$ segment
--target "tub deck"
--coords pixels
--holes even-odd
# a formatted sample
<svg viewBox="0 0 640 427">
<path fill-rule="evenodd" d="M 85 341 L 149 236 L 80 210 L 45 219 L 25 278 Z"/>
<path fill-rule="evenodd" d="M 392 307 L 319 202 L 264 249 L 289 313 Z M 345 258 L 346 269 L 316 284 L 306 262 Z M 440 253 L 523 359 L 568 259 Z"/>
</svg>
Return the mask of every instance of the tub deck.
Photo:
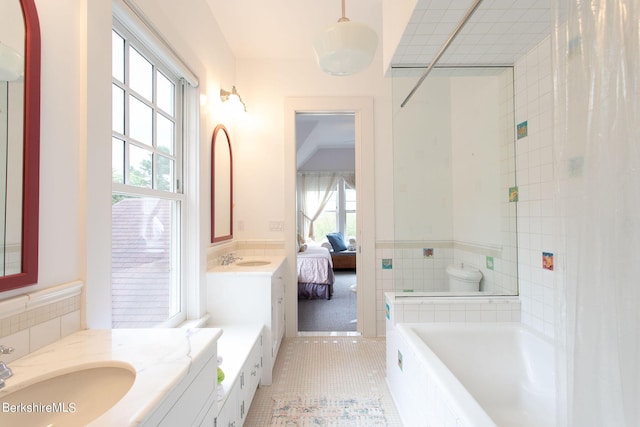
<svg viewBox="0 0 640 427">
<path fill-rule="evenodd" d="M 554 351 L 550 341 L 518 323 L 432 323 L 428 324 L 397 324 L 397 337 L 391 340 L 405 341 L 405 348 L 410 348 L 426 372 L 425 376 L 433 383 L 444 396 L 454 417 L 469 426 L 486 425 L 532 427 L 555 426 L 555 378 Z M 479 408 L 489 417 L 490 422 L 478 413 Z"/>
</svg>

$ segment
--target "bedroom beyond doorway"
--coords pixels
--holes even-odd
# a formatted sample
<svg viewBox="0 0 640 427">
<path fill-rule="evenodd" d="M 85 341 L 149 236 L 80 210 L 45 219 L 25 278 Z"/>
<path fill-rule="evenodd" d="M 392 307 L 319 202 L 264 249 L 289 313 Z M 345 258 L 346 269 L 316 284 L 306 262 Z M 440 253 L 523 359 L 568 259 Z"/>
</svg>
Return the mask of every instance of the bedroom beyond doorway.
<svg viewBox="0 0 640 427">
<path fill-rule="evenodd" d="M 357 330 L 357 325 L 356 318 L 357 314 L 356 305 L 356 293 L 352 290 L 352 286 L 356 284 L 356 276 L 355 271 L 335 271 L 334 294 L 330 300 L 322 299 L 298 299 L 298 330 L 303 333 L 306 332 L 348 332 Z"/>
<path fill-rule="evenodd" d="M 356 216 L 357 208 L 355 140 L 355 112 L 314 112 L 296 113 L 295 120 L 296 148 L 296 204 L 298 284 L 298 332 L 357 332 L 357 306 L 355 261 L 357 226 Z M 352 271 L 337 271 L 346 266 L 333 265 L 336 255 L 342 255 L 342 250 L 352 255 Z M 335 244 L 338 235 L 340 244 Z"/>
</svg>

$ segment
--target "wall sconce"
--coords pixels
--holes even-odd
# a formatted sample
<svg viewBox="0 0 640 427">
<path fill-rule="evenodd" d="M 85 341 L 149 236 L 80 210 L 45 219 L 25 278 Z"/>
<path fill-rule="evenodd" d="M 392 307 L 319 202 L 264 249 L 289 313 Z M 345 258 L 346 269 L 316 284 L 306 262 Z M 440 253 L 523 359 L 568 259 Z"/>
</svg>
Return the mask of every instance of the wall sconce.
<svg viewBox="0 0 640 427">
<path fill-rule="evenodd" d="M 235 86 L 233 86 L 231 91 L 223 90 L 225 89 L 220 89 L 220 98 L 223 103 L 229 101 L 233 110 L 237 110 L 241 109 L 245 112 L 247 112 L 246 106 L 239 95 Z"/>
</svg>

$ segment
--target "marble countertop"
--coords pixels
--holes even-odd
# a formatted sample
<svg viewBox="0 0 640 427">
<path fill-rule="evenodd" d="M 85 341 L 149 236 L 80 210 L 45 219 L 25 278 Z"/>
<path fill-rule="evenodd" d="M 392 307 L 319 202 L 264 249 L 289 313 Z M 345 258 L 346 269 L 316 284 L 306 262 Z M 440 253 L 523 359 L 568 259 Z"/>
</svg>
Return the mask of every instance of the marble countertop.
<svg viewBox="0 0 640 427">
<path fill-rule="evenodd" d="M 261 275 L 259 274 L 269 275 L 273 274 L 280 266 L 284 262 L 285 258 L 284 256 L 244 256 L 242 259 L 231 264 L 223 266 L 224 265 L 216 265 L 209 268 L 207 273 L 239 274 Z M 252 261 L 268 261 L 270 264 L 255 266 L 242 266 L 237 263 L 250 262 Z"/>
<path fill-rule="evenodd" d="M 222 332 L 219 328 L 184 329 L 180 328 L 155 329 L 144 329 L 85 330 L 77 332 L 8 364 L 14 375 L 6 381 L 7 386 L 0 390 L 0 399 L 11 392 L 27 386 L 36 381 L 75 370 L 81 365 L 82 369 L 94 366 L 101 366 L 112 361 L 129 363 L 136 371 L 136 378 L 131 388 L 120 401 L 109 410 L 88 425 L 92 427 L 113 426 L 137 426 L 142 424 L 163 402 L 172 389 L 184 379 L 193 370 L 202 368 L 208 359 L 216 355 L 216 343 Z"/>
</svg>

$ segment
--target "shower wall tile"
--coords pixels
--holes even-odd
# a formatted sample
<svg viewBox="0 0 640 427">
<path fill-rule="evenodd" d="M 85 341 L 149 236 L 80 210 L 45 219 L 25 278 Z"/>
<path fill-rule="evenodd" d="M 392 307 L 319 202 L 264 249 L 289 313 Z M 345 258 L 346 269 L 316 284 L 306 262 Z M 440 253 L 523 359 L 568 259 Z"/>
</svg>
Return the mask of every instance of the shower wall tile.
<svg viewBox="0 0 640 427">
<path fill-rule="evenodd" d="M 500 259 L 495 259 L 495 269 L 518 275 L 519 285 L 519 300 L 514 309 L 498 308 L 489 314 L 481 310 L 475 310 L 471 307 L 465 308 L 465 322 L 474 319 L 502 321 L 521 321 L 553 339 L 555 329 L 554 306 L 554 282 L 556 278 L 553 271 L 544 270 L 540 261 L 542 252 L 555 252 L 553 235 L 555 212 L 553 197 L 553 104 L 551 54 L 551 41 L 548 37 L 516 63 L 514 69 L 515 113 L 513 120 L 514 126 L 527 121 L 527 136 L 516 141 L 516 146 L 505 147 L 503 155 L 505 159 L 515 154 L 515 165 L 510 163 L 509 169 L 517 168 L 517 183 L 509 182 L 505 176 L 502 184 L 507 195 L 508 189 L 517 185 L 518 191 L 518 203 L 508 203 L 503 209 L 517 209 L 518 262 L 512 261 L 503 266 Z M 393 271 L 376 271 L 376 294 L 378 335 L 384 335 L 386 327 L 385 293 L 395 291 Z M 418 321 L 451 321 L 452 313 L 454 319 L 460 320 L 460 311 L 446 306 L 431 307 L 423 304 L 418 312 Z M 395 257 L 392 242 L 385 245 L 378 245 L 376 252 L 377 264 L 380 265 L 381 259 Z M 404 319 L 405 309 L 396 307 L 391 308 L 392 317 Z M 477 264 L 484 266 L 483 275 L 493 273 L 486 269 L 486 259 L 482 258 Z M 394 259 L 394 268 L 396 275 L 403 262 Z M 415 308 L 407 312 L 410 319 L 416 318 Z M 502 232 L 512 232 L 516 224 L 510 224 L 511 229 Z M 511 258 L 515 261 L 515 252 Z"/>
<path fill-rule="evenodd" d="M 385 293 L 385 305 L 389 307 L 389 315 L 386 319 L 385 329 L 388 330 L 398 323 L 408 322 L 521 322 L 521 303 L 518 297 L 473 297 L 465 298 L 461 297 L 449 298 L 445 297 L 435 298 L 398 298 L 394 292 Z"/>
<path fill-rule="evenodd" d="M 553 158 L 552 154 L 553 112 L 551 53 L 551 38 L 547 38 L 515 64 L 516 112 L 516 123 L 527 121 L 527 137 L 516 141 L 517 176 L 519 192 L 517 227 L 518 231 L 518 272 L 522 310 L 522 322 L 553 338 L 554 334 L 554 299 L 553 284 L 555 276 L 553 271 L 543 269 L 541 258 L 543 252 L 554 252 L 553 226 L 554 214 L 553 191 Z"/>
<path fill-rule="evenodd" d="M 376 318 L 377 334 L 381 336 L 386 333 L 386 320 L 387 312 L 385 294 L 389 292 L 397 292 L 407 290 L 413 293 L 446 291 L 448 287 L 448 277 L 446 270 L 447 265 L 463 263 L 480 269 L 483 275 L 481 285 L 483 290 L 496 294 L 513 294 L 513 278 L 517 275 L 516 248 L 504 248 L 499 254 L 492 248 L 449 241 L 427 242 L 410 242 L 390 241 L 376 243 Z M 518 303 L 516 313 L 507 315 L 503 313 L 484 314 L 478 305 L 473 305 L 452 303 L 446 306 L 438 305 L 431 307 L 427 304 L 419 308 L 406 305 L 400 314 L 415 322 L 445 321 L 449 322 L 474 321 L 509 321 L 513 318 L 520 319 L 520 304 Z M 382 269 L 384 259 L 392 259 L 393 269 Z M 433 248 L 433 256 L 424 257 L 424 247 Z M 493 270 L 487 267 L 487 256 L 493 257 Z"/>
</svg>

